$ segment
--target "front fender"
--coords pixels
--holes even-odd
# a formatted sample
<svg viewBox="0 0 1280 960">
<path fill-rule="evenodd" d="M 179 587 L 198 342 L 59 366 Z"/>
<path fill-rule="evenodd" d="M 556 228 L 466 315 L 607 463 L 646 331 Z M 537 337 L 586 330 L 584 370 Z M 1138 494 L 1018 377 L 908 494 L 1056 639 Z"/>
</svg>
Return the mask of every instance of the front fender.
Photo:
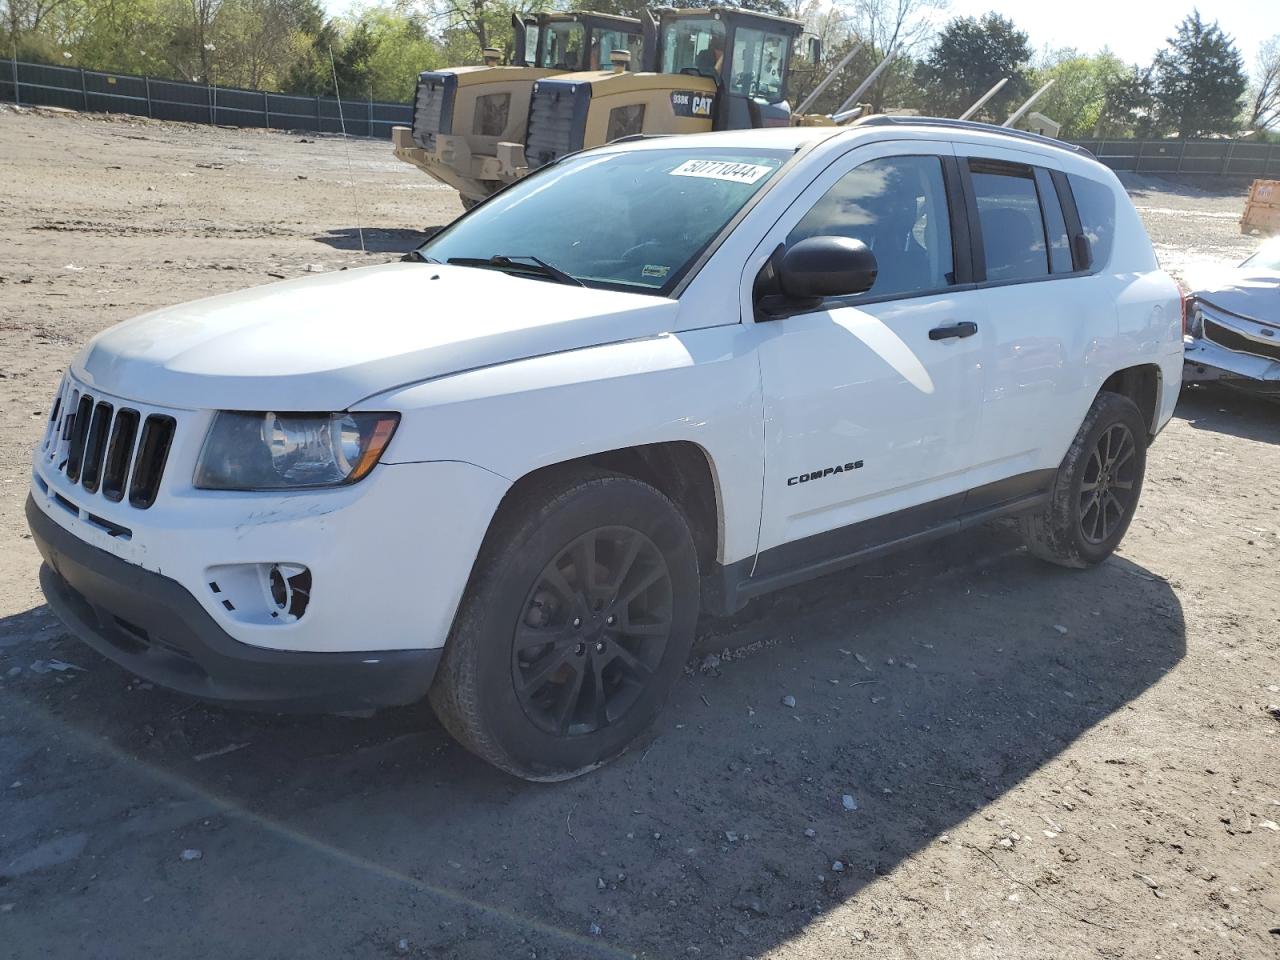
<svg viewBox="0 0 1280 960">
<path fill-rule="evenodd" d="M 612 450 L 653 443 L 688 441 L 697 445 L 708 455 L 723 519 L 720 562 L 727 563 L 754 555 L 757 543 L 764 452 L 761 386 L 758 362 L 740 325 L 703 329 L 569 351 L 463 372 L 367 398 L 362 407 L 402 410 L 402 422 L 383 460 L 389 463 L 454 460 L 478 465 L 513 481 L 539 468 Z"/>
</svg>

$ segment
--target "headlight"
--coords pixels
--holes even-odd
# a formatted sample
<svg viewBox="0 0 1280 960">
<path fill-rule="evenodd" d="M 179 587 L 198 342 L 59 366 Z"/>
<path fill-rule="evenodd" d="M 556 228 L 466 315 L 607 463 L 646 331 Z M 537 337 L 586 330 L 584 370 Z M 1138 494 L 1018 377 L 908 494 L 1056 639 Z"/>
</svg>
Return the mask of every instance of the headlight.
<svg viewBox="0 0 1280 960">
<path fill-rule="evenodd" d="M 334 486 L 356 482 L 369 473 L 390 441 L 400 418 L 396 413 L 329 413 L 217 412 L 204 444 L 194 478 L 195 486 L 202 489 L 257 490 Z"/>
<path fill-rule="evenodd" d="M 1204 312 L 1198 302 L 1193 300 L 1190 305 L 1188 325 L 1188 333 L 1192 336 L 1198 338 L 1203 337 L 1204 327 Z"/>
</svg>

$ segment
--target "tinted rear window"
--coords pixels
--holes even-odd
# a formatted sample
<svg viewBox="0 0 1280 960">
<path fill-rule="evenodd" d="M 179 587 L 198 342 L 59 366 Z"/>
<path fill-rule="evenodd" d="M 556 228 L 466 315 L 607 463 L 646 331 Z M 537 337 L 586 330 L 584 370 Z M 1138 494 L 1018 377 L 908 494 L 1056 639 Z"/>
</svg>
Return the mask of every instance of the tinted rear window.
<svg viewBox="0 0 1280 960">
<path fill-rule="evenodd" d="M 1069 173 L 1068 178 L 1076 204 L 1083 231 L 1090 243 L 1092 269 L 1103 267 L 1109 262 L 1114 238 L 1116 213 L 1114 194 L 1110 186 Z"/>
<path fill-rule="evenodd" d="M 969 160 L 984 249 L 987 279 L 991 281 L 1025 280 L 1048 276 L 1049 268 L 1045 231 L 1033 170 L 1025 166 L 985 160 Z"/>
</svg>

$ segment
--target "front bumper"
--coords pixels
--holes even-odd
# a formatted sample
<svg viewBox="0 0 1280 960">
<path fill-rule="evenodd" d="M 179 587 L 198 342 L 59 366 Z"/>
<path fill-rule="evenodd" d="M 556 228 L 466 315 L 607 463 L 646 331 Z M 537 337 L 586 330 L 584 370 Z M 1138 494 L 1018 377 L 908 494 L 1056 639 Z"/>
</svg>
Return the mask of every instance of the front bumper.
<svg viewBox="0 0 1280 960">
<path fill-rule="evenodd" d="M 1280 394 L 1280 362 L 1252 354 L 1232 350 L 1204 338 L 1187 335 L 1184 339 L 1184 359 L 1183 382 L 1189 383 L 1220 382 L 1269 394 Z"/>
<path fill-rule="evenodd" d="M 28 525 L 45 562 L 41 570 L 41 585 L 50 606 L 71 631 L 91 647 L 142 678 L 194 697 L 267 709 L 307 712 L 351 712 L 415 702 L 426 694 L 443 650 L 433 649 L 323 653 L 266 649 L 239 642 L 220 627 L 188 590 L 174 580 L 141 567 L 78 539 L 43 512 L 29 495 L 26 506 Z"/>
</svg>

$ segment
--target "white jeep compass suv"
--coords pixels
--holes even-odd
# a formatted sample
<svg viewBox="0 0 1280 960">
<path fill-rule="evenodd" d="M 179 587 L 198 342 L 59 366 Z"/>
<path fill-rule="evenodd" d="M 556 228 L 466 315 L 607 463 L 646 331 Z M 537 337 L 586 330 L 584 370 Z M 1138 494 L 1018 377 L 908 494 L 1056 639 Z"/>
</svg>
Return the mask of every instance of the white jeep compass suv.
<svg viewBox="0 0 1280 960">
<path fill-rule="evenodd" d="M 469 749 L 517 776 L 548 780 L 574 776 L 616 756 L 652 721 L 688 656 L 699 610 L 733 612 L 754 596 L 995 517 L 1019 516 L 1031 553 L 1069 567 L 1096 564 L 1115 550 L 1138 504 L 1148 443 L 1172 415 L 1183 367 L 1180 299 L 1115 176 L 1087 155 L 1055 141 L 965 122 L 877 118 L 846 128 L 792 128 L 635 140 L 567 156 L 474 208 L 404 261 L 260 287 L 150 313 L 94 337 L 66 372 L 35 459 L 27 518 L 45 560 L 41 583 L 52 607 L 83 641 L 138 675 L 195 696 L 282 709 L 358 711 L 430 698 L 444 725 Z"/>
</svg>

